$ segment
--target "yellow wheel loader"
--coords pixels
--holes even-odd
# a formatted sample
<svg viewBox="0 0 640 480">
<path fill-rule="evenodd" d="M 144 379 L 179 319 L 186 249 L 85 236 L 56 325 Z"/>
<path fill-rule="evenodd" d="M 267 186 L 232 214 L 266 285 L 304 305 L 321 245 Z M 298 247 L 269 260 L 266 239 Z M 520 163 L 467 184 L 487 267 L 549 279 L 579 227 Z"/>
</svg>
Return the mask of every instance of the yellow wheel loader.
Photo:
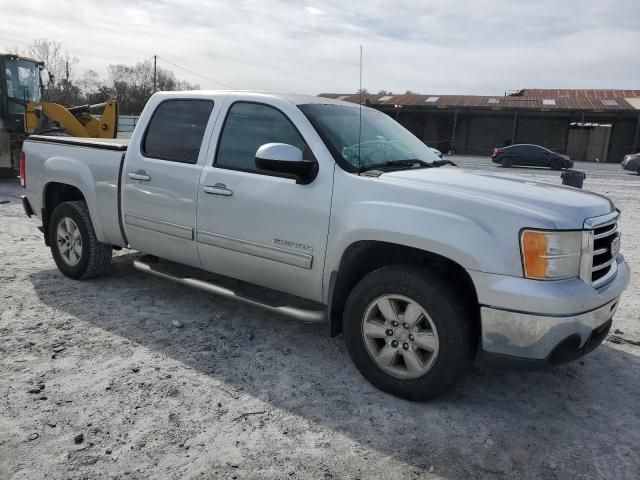
<svg viewBox="0 0 640 480">
<path fill-rule="evenodd" d="M 100 104 L 69 107 L 55 103 L 41 101 L 43 88 L 51 82 L 52 78 L 46 70 L 43 62 L 12 54 L 0 54 L 0 176 L 13 176 L 18 168 L 18 157 L 24 139 L 30 134 L 67 135 L 81 137 L 106 138 L 117 138 L 118 111 L 117 101 L 111 100 Z M 99 118 L 91 113 L 99 113 Z"/>
</svg>

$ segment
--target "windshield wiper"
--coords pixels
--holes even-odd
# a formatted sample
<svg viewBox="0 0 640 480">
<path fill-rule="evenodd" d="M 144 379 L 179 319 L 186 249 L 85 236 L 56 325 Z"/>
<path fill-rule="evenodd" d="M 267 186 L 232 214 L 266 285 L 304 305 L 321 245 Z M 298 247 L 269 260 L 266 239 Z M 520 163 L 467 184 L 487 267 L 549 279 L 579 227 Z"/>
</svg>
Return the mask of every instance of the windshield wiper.
<svg viewBox="0 0 640 480">
<path fill-rule="evenodd" d="M 387 167 L 409 167 L 418 166 L 422 168 L 428 168 L 434 166 L 435 161 L 431 163 L 416 159 L 410 159 L 406 160 L 389 160 L 384 162 L 360 166 L 359 168 L 359 172 L 363 172 Z"/>
</svg>

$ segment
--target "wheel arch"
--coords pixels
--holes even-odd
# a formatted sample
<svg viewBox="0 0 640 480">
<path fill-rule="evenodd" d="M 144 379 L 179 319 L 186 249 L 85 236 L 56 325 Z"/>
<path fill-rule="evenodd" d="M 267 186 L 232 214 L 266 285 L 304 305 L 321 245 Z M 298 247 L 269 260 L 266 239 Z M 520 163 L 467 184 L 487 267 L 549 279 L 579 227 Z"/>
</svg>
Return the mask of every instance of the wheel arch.
<svg viewBox="0 0 640 480">
<path fill-rule="evenodd" d="M 42 218 L 45 243 L 48 247 L 50 243 L 49 234 L 49 223 L 52 213 L 59 204 L 69 201 L 84 201 L 86 204 L 86 198 L 82 191 L 76 186 L 66 183 L 53 181 L 46 184 L 43 189 L 42 208 Z"/>
<path fill-rule="evenodd" d="M 363 240 L 352 243 L 344 252 L 340 261 L 338 271 L 331 271 L 328 300 L 328 312 L 331 337 L 336 336 L 342 332 L 342 314 L 348 295 L 356 284 L 368 274 L 385 266 L 395 264 L 419 265 L 434 270 L 451 284 L 461 295 L 466 300 L 473 314 L 472 325 L 474 333 L 479 339 L 480 330 L 479 307 L 477 293 L 472 280 L 465 268 L 455 261 L 436 253 L 404 245 L 380 241 Z"/>
</svg>

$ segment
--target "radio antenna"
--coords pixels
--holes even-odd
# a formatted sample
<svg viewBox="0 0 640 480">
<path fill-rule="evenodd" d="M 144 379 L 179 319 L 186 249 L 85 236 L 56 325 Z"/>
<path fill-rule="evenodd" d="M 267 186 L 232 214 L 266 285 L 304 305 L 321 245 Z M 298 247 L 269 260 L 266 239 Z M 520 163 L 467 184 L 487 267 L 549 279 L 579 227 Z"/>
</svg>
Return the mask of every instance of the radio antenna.
<svg viewBox="0 0 640 480">
<path fill-rule="evenodd" d="M 360 44 L 360 51 L 359 74 L 359 123 L 358 146 L 358 171 L 360 171 L 361 165 L 361 145 L 362 123 L 362 95 L 363 91 L 362 86 L 362 74 L 363 52 L 363 48 Z"/>
</svg>

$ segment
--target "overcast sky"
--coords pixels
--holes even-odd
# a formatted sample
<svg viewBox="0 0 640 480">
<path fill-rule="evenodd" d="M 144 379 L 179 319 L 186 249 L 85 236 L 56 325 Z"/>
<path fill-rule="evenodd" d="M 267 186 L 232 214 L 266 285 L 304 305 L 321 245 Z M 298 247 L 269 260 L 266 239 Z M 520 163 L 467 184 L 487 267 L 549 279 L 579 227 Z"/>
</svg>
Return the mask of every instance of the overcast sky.
<svg viewBox="0 0 640 480">
<path fill-rule="evenodd" d="M 640 0 L 576 0 L 405 1 L 353 0 L 308 2 L 291 0 L 119 0 L 98 2 L 82 0 L 39 1 L 27 0 L 0 0 L 0 48 L 27 45 L 33 38 L 46 37 L 64 42 L 64 48 L 81 60 L 76 71 L 93 69 L 104 75 L 109 63 L 133 63 L 158 55 L 201 74 L 242 89 L 262 89 L 316 94 L 322 92 L 355 92 L 358 87 L 359 44 L 364 46 L 364 87 L 373 92 L 383 89 L 401 93 L 408 89 L 422 93 L 445 94 L 503 94 L 505 90 L 526 88 L 640 88 Z M 179 77 L 199 84 L 203 89 L 220 87 L 159 61 L 160 66 L 172 68 Z"/>
</svg>

